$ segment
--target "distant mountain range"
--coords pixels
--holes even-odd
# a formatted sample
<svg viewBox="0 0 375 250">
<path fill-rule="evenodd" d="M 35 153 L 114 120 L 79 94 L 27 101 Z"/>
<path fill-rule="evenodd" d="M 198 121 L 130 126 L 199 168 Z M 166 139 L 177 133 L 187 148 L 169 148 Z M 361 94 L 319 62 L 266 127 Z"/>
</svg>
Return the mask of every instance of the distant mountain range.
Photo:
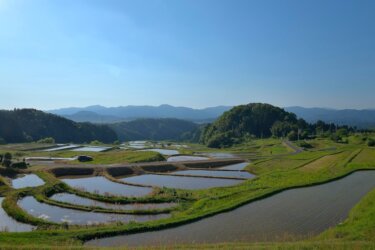
<svg viewBox="0 0 375 250">
<path fill-rule="evenodd" d="M 233 107 L 227 106 L 222 106 L 200 109 L 196 109 L 185 107 L 175 107 L 170 105 L 150 106 L 132 106 L 106 107 L 98 105 L 81 108 L 74 107 L 51 110 L 47 112 L 59 115 L 74 121 L 79 122 L 106 123 L 114 123 L 126 121 L 132 121 L 141 118 L 173 118 L 186 120 L 198 123 L 209 123 L 215 120 L 226 111 L 230 110 Z M 287 111 L 294 113 L 299 117 L 304 119 L 308 122 L 313 123 L 319 120 L 329 123 L 331 122 L 341 125 L 346 125 L 355 126 L 359 128 L 375 128 L 375 109 L 358 110 L 352 109 L 348 109 L 340 110 L 324 108 L 306 108 L 296 106 L 283 108 Z"/>
<path fill-rule="evenodd" d="M 97 105 L 81 108 L 71 107 L 73 108 L 65 108 L 47 111 L 47 112 L 62 116 L 77 122 L 107 123 L 112 123 L 124 121 L 129 121 L 141 118 L 173 118 L 186 120 L 201 123 L 211 122 L 221 115 L 223 113 L 232 107 L 226 106 L 220 106 L 201 109 L 196 109 L 185 107 L 175 107 L 170 105 L 150 106 L 133 106 L 107 107 Z"/>
<path fill-rule="evenodd" d="M 310 123 L 313 123 L 319 120 L 321 120 L 327 123 L 334 123 L 340 125 L 344 125 L 355 126 L 359 128 L 375 128 L 375 109 L 363 109 L 365 110 L 346 109 L 340 110 L 324 108 L 306 108 L 295 106 L 297 107 L 289 107 L 285 108 L 286 111 L 294 113 L 299 117 L 305 120 Z"/>
</svg>

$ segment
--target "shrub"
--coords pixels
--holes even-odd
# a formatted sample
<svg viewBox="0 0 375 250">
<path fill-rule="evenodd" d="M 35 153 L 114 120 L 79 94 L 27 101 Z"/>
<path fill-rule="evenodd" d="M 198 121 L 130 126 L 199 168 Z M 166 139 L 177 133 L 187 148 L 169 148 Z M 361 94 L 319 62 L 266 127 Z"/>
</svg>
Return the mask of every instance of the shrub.
<svg viewBox="0 0 375 250">
<path fill-rule="evenodd" d="M 375 139 L 371 138 L 370 137 L 367 141 L 367 145 L 370 147 L 374 147 L 375 145 Z"/>
<path fill-rule="evenodd" d="M 11 163 L 12 158 L 12 154 L 8 152 L 4 154 L 2 162 L 2 165 L 6 167 L 10 167 L 10 166 L 12 162 Z"/>
<path fill-rule="evenodd" d="M 96 140 L 92 141 L 89 143 L 92 145 L 98 145 L 102 144 L 100 141 Z"/>
<path fill-rule="evenodd" d="M 289 132 L 287 136 L 288 140 L 293 141 L 297 140 L 298 136 L 296 132 L 294 131 L 290 131 L 292 132 Z"/>
<path fill-rule="evenodd" d="M 9 166 L 12 168 L 25 169 L 28 167 L 26 162 L 15 162 L 17 163 L 13 163 Z"/>
<path fill-rule="evenodd" d="M 44 138 L 37 141 L 37 143 L 47 143 L 54 144 L 55 143 L 55 139 L 51 137 L 46 137 L 48 138 Z"/>
</svg>

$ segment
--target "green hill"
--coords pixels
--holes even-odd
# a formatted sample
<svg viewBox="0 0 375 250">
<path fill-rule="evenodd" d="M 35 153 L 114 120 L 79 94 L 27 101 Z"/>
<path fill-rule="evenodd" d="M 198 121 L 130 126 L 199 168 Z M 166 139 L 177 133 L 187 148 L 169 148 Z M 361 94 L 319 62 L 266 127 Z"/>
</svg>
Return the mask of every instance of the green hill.
<svg viewBox="0 0 375 250">
<path fill-rule="evenodd" d="M 207 126 L 204 130 L 201 137 L 201 141 L 211 147 L 216 147 L 229 146 L 241 140 L 245 137 L 256 137 L 260 138 L 264 137 L 268 137 L 272 135 L 271 129 L 276 122 L 282 122 L 283 124 L 287 124 L 291 126 L 295 125 L 298 121 L 295 114 L 287 112 L 284 109 L 267 104 L 257 103 L 252 103 L 250 104 L 237 106 L 226 112 L 213 123 Z"/>
<path fill-rule="evenodd" d="M 16 109 L 11 111 L 5 110 L 0 110 L 0 137 L 8 143 L 13 143 L 35 141 L 48 137 L 53 137 L 57 143 L 69 143 L 67 142 L 80 143 L 89 142 L 94 140 L 98 140 L 105 143 L 111 143 L 117 139 L 117 136 L 114 131 L 107 126 L 90 124 L 91 123 L 77 123 L 62 117 L 33 109 Z"/>
</svg>

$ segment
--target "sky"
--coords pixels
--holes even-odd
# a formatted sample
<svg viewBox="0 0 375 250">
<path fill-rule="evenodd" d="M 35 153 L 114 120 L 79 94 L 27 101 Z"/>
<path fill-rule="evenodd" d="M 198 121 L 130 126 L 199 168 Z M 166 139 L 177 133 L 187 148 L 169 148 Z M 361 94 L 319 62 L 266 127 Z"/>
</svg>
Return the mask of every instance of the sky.
<svg viewBox="0 0 375 250">
<path fill-rule="evenodd" d="M 149 105 L 166 104 L 199 108 L 221 105 L 234 105 L 255 102 L 264 102 L 283 107 L 290 106 L 343 108 L 375 108 L 375 0 L 187 0 L 0 0 L 0 109 L 25 108 L 51 109 L 76 106 L 80 107 L 98 104 L 106 106 Z"/>
</svg>

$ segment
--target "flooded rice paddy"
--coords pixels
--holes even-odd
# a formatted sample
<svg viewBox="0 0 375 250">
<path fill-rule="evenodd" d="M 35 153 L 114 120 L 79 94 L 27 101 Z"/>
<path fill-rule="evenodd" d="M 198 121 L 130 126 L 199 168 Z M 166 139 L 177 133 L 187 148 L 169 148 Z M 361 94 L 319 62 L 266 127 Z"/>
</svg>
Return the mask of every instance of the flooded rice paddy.
<svg viewBox="0 0 375 250">
<path fill-rule="evenodd" d="M 84 146 L 86 147 L 75 148 L 77 149 L 73 149 L 70 151 L 81 152 L 101 152 L 111 149 L 111 147 L 107 147 L 91 146 Z"/>
<path fill-rule="evenodd" d="M 242 171 L 227 171 L 207 170 L 181 170 L 183 171 L 177 171 L 172 173 L 175 175 L 182 175 L 201 176 L 220 177 L 235 178 L 239 178 L 250 179 L 255 178 L 255 175 Z"/>
<path fill-rule="evenodd" d="M 236 156 L 230 153 L 216 152 L 212 152 L 210 153 L 202 153 L 205 155 L 212 158 L 219 159 L 233 158 Z"/>
<path fill-rule="evenodd" d="M 176 203 L 160 203 L 140 204 L 142 203 L 136 204 L 119 204 L 107 203 L 94 200 L 78 196 L 74 194 L 64 193 L 60 193 L 52 196 L 49 198 L 52 200 L 63 202 L 76 205 L 94 207 L 98 207 L 106 209 L 121 210 L 145 210 L 162 209 L 171 208 L 177 205 Z"/>
<path fill-rule="evenodd" d="M 168 158 L 167 161 L 170 162 L 175 162 L 192 161 L 196 161 L 209 160 L 209 158 L 208 157 L 198 156 L 193 156 L 181 155 L 179 156 L 173 156 Z"/>
<path fill-rule="evenodd" d="M 7 214 L 3 209 L 2 207 L 2 203 L 4 199 L 4 197 L 0 197 L 0 232 L 5 232 L 3 231 L 10 232 L 23 232 L 32 231 L 32 230 L 34 227 L 33 226 L 21 223 L 18 222 L 9 216 Z"/>
<path fill-rule="evenodd" d="M 243 241 L 256 241 L 285 239 L 286 235 L 294 235 L 294 237 L 305 237 L 309 235 L 316 235 L 333 226 L 338 224 L 346 219 L 350 210 L 358 203 L 363 196 L 375 187 L 375 171 L 360 171 L 352 174 L 344 178 L 328 183 L 310 187 L 300 188 L 284 191 L 267 198 L 253 202 L 231 211 L 222 213 L 196 222 L 174 228 L 157 231 L 101 239 L 90 241 L 86 245 L 99 246 L 113 246 L 126 245 L 131 246 L 148 245 L 171 244 L 200 243 L 213 243 Z"/>
<path fill-rule="evenodd" d="M 179 154 L 179 151 L 175 150 L 167 149 L 160 149 L 154 148 L 156 149 L 149 149 L 139 150 L 142 151 L 150 151 L 159 153 L 163 155 L 167 155 L 167 156 Z"/>
<path fill-rule="evenodd" d="M 230 186 L 238 184 L 242 181 L 238 180 L 226 179 L 213 178 L 195 177 L 175 176 L 161 175 L 148 174 L 143 175 L 130 177 L 120 179 L 128 183 L 157 186 L 162 187 L 174 188 L 181 189 L 202 189 L 216 187 Z"/>
<path fill-rule="evenodd" d="M 132 221 L 142 222 L 147 221 L 160 219 L 169 217 L 170 215 L 166 214 L 150 215 L 137 215 L 121 214 L 99 213 L 89 212 L 76 210 L 53 206 L 43 203 L 38 202 L 34 197 L 29 196 L 22 199 L 18 202 L 19 206 L 32 216 L 49 221 L 57 223 L 65 223 L 79 225 L 93 225 L 105 223 L 116 222 L 122 222 L 126 223 Z"/>
<path fill-rule="evenodd" d="M 36 175 L 34 174 L 29 174 L 22 177 L 17 178 L 12 180 L 12 187 L 16 189 L 19 189 L 27 187 L 35 187 L 39 186 L 44 185 L 45 182 Z"/>
<path fill-rule="evenodd" d="M 62 146 L 50 148 L 43 150 L 45 152 L 50 152 L 64 150 L 72 149 L 80 147 L 79 145 L 64 145 Z"/>
<path fill-rule="evenodd" d="M 244 163 L 240 163 L 226 166 L 218 168 L 218 169 L 229 170 L 236 170 L 241 171 L 239 170 L 244 170 L 245 168 L 249 163 L 247 162 L 242 162 Z"/>
<path fill-rule="evenodd" d="M 94 176 L 96 177 L 91 177 L 68 179 L 62 179 L 63 182 L 74 188 L 82 190 L 89 192 L 103 195 L 120 196 L 128 196 L 139 197 L 147 195 L 152 192 L 152 188 L 127 185 L 114 182 L 111 181 L 102 176 Z"/>
</svg>

